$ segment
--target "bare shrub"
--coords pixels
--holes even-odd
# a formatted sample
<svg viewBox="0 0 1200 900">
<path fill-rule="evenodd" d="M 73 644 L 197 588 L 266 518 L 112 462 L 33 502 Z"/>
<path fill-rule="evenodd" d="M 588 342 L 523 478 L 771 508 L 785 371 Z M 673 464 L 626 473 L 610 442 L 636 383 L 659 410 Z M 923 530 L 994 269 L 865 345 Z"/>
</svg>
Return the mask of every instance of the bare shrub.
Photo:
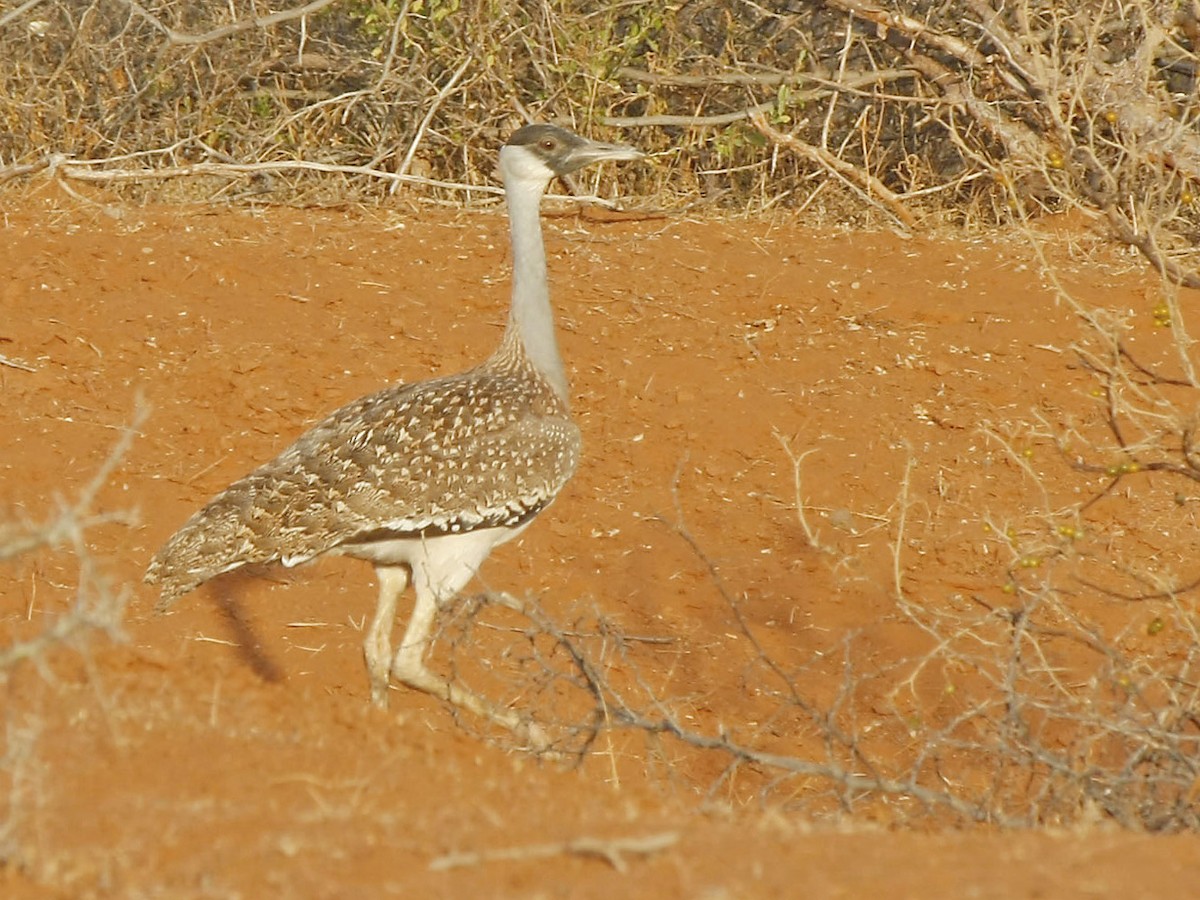
<svg viewBox="0 0 1200 900">
<path fill-rule="evenodd" d="M 931 213 L 970 224 L 1005 222 L 1033 212 L 1079 208 L 1096 215 L 1113 237 L 1136 246 L 1172 280 L 1191 283 L 1195 182 L 1200 159 L 1194 128 L 1196 10 L 1162 3 L 1004 4 L 959 0 L 939 5 L 842 0 L 759 3 L 706 0 L 669 8 L 658 4 L 518 3 L 461 4 L 460 0 L 317 0 L 264 14 L 253 4 L 45 0 L 0 15 L 0 180 L 49 168 L 61 177 L 109 182 L 157 197 L 324 202 L 364 199 L 407 183 L 458 203 L 473 196 L 456 188 L 488 183 L 495 145 L 512 126 L 532 117 L 625 129 L 659 164 L 629 173 L 640 193 L 744 209 L 792 208 L 805 214 L 916 227 Z"/>
<path fill-rule="evenodd" d="M 43 551 L 67 550 L 77 563 L 78 575 L 69 605 L 35 633 L 9 639 L 0 649 L 0 688 L 9 689 L 12 676 L 23 666 L 32 666 L 45 678 L 52 679 L 53 661 L 62 649 L 86 654 L 89 641 L 99 636 L 112 640 L 122 640 L 121 627 L 129 592 L 111 580 L 89 546 L 88 531 L 106 523 L 130 523 L 129 513 L 95 513 L 95 498 L 128 449 L 146 413 L 142 409 L 124 431 L 97 472 L 70 503 L 63 503 L 45 522 L 0 523 L 0 564 Z M 25 865 L 22 843 L 28 818 L 38 790 L 37 742 L 42 726 L 36 714 L 11 701 L 7 706 L 0 745 L 0 864 Z"/>
</svg>

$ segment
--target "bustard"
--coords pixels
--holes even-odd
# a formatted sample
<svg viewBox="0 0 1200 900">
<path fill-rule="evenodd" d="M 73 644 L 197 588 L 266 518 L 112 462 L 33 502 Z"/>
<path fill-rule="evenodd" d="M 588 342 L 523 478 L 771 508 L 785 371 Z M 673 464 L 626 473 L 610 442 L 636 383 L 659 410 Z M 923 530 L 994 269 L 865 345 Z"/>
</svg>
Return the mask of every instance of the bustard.
<svg viewBox="0 0 1200 900">
<path fill-rule="evenodd" d="M 642 157 L 634 148 L 590 141 L 555 126 L 536 124 L 518 129 L 501 150 L 499 166 L 505 188 L 513 255 L 512 301 L 508 322 L 498 348 L 485 362 L 463 373 L 384 389 L 333 412 L 275 458 L 225 489 L 188 520 L 153 557 L 145 581 L 161 584 L 161 608 L 215 576 L 249 564 L 280 563 L 289 567 L 332 553 L 364 559 L 374 564 L 379 585 L 377 607 L 365 637 L 364 652 L 373 703 L 385 706 L 391 679 L 492 720 L 538 743 L 542 740 L 515 714 L 434 673 L 425 662 L 438 609 L 465 587 L 494 546 L 516 537 L 548 506 L 575 471 L 580 451 L 580 432 L 570 417 L 567 380 L 554 333 L 539 212 L 541 198 L 552 180 L 591 163 Z M 411 581 L 416 597 L 406 631 L 393 655 L 392 636 L 399 597 Z"/>
</svg>

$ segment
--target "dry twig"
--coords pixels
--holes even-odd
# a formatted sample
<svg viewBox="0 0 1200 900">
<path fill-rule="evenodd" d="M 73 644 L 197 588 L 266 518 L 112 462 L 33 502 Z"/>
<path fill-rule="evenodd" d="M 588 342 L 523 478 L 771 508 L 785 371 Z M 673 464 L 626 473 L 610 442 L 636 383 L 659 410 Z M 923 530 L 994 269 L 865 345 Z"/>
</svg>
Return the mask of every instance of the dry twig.
<svg viewBox="0 0 1200 900">
<path fill-rule="evenodd" d="M 492 850 L 470 851 L 446 854 L 433 859 L 429 865 L 430 870 L 441 871 L 496 862 L 519 862 L 542 859 L 563 855 L 574 855 L 601 859 L 623 875 L 630 869 L 625 856 L 646 856 L 661 852 L 678 844 L 679 836 L 678 832 L 663 832 L 646 836 L 605 839 L 585 837 L 559 842 L 519 846 Z"/>
</svg>

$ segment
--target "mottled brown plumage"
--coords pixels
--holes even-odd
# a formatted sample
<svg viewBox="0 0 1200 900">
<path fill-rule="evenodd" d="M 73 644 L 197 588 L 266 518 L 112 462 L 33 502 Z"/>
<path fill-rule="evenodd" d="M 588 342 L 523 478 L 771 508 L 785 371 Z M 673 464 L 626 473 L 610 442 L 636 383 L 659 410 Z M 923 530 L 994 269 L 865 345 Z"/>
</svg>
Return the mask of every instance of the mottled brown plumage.
<svg viewBox="0 0 1200 900">
<path fill-rule="evenodd" d="M 580 436 L 564 402 L 528 362 L 518 341 L 508 339 L 494 356 L 473 370 L 420 383 L 397 385 L 358 400 L 334 412 L 275 458 L 209 500 L 153 557 L 145 580 L 161 584 L 163 607 L 211 578 L 244 565 L 278 562 L 290 567 L 330 552 L 374 559 L 366 546 L 384 539 L 418 535 L 452 534 L 488 527 L 516 527 L 546 508 L 573 473 L 579 460 Z"/>
<path fill-rule="evenodd" d="M 274 459 L 225 489 L 188 520 L 151 560 L 145 580 L 160 584 L 162 607 L 210 579 L 243 566 L 277 562 L 290 567 L 327 554 L 348 555 L 373 562 L 380 585 L 379 600 L 363 644 L 373 701 L 383 706 L 392 679 L 483 715 L 541 745 L 541 737 L 510 710 L 502 710 L 429 670 L 424 662 L 437 609 L 466 586 L 493 547 L 518 535 L 554 498 L 573 473 L 579 460 L 580 434 L 569 415 L 567 382 L 553 330 L 538 207 L 550 179 L 596 161 L 638 158 L 641 154 L 627 147 L 591 142 L 553 126 L 533 125 L 516 131 L 500 154 L 513 242 L 513 295 L 508 325 L 498 350 L 480 366 L 460 374 L 389 388 L 343 407 L 320 422 Z M 397 598 L 411 582 L 417 597 L 404 637 L 393 655 L 391 641 Z"/>
</svg>

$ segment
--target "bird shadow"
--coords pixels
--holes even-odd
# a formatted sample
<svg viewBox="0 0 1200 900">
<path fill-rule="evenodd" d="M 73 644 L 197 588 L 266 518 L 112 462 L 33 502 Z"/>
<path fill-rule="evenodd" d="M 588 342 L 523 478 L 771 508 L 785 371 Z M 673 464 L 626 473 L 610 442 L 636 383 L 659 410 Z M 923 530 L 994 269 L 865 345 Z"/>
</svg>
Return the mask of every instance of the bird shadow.
<svg viewBox="0 0 1200 900">
<path fill-rule="evenodd" d="M 230 632 L 239 657 L 255 674 L 268 683 L 278 683 L 284 680 L 284 670 L 268 653 L 244 612 L 240 596 L 248 582 L 254 578 L 254 573 L 239 570 L 215 578 L 206 585 L 207 592 L 224 620 Z"/>
</svg>

